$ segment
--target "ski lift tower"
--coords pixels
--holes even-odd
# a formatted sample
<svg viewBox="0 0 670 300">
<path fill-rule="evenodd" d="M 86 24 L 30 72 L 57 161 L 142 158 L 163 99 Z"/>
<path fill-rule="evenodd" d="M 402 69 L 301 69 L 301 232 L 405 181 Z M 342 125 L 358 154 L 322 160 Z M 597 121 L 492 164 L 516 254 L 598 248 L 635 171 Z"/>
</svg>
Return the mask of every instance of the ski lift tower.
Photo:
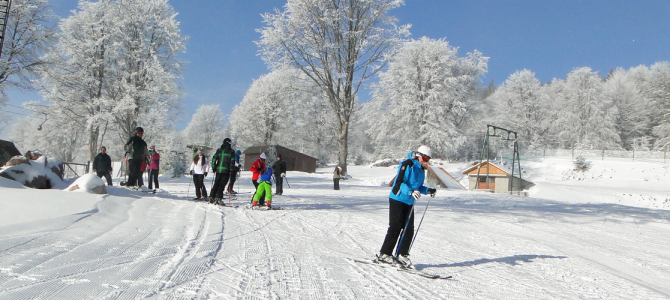
<svg viewBox="0 0 670 300">
<path fill-rule="evenodd" d="M 486 175 L 486 189 L 489 189 L 490 151 L 490 137 L 500 137 L 501 140 L 506 141 L 513 141 L 513 147 L 514 151 L 512 157 L 512 165 L 508 191 L 512 194 L 514 185 L 513 184 L 515 176 L 515 167 L 518 166 L 518 176 L 521 188 L 523 185 L 520 163 L 519 148 L 517 138 L 517 132 L 491 125 L 487 125 L 487 129 L 480 157 L 477 174 L 477 182 L 479 181 L 481 168 L 485 156 L 487 162 Z"/>
<path fill-rule="evenodd" d="M 0 0 L 0 56 L 2 53 L 2 51 L 5 39 L 5 35 L 10 8 L 11 4 L 11 0 Z"/>
</svg>

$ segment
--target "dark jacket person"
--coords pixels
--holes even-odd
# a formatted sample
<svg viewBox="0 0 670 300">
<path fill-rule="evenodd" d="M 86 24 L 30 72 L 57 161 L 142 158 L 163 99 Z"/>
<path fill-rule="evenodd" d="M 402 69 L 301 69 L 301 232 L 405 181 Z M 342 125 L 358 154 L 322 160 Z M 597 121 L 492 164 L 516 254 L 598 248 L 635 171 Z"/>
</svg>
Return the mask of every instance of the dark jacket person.
<svg viewBox="0 0 670 300">
<path fill-rule="evenodd" d="M 94 172 L 97 176 L 101 178 L 104 176 L 107 182 L 108 186 L 112 186 L 112 181 L 111 177 L 112 169 L 112 162 L 110 156 L 106 152 L 106 147 L 102 146 L 101 148 L 101 152 L 94 158 L 92 167 Z"/>
</svg>

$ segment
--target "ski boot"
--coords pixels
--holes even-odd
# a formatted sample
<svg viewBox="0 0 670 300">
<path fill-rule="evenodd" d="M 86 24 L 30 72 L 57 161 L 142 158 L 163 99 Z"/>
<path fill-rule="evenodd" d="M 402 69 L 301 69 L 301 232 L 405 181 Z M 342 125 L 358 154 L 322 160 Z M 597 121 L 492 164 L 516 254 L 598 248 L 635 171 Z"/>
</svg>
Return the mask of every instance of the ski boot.
<svg viewBox="0 0 670 300">
<path fill-rule="evenodd" d="M 409 269 L 413 269 L 414 267 L 410 259 L 409 260 L 409 255 L 398 255 L 395 259 L 398 264 L 401 268 Z"/>
<path fill-rule="evenodd" d="M 376 263 L 381 264 L 393 264 L 394 262 L 394 260 L 392 256 L 391 255 L 379 253 L 373 261 Z"/>
</svg>

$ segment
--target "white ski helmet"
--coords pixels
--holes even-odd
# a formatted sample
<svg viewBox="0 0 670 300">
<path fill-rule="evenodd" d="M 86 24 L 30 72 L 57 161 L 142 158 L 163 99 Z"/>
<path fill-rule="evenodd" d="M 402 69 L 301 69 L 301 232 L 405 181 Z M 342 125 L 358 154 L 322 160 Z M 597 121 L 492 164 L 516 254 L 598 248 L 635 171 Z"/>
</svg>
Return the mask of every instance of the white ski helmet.
<svg viewBox="0 0 670 300">
<path fill-rule="evenodd" d="M 422 155 L 429 156 L 427 157 L 432 157 L 431 152 L 431 150 L 429 146 L 425 145 L 421 145 L 416 152 Z"/>
<path fill-rule="evenodd" d="M 265 153 L 261 153 L 260 158 L 261 159 L 266 159 L 266 157 Z"/>
</svg>

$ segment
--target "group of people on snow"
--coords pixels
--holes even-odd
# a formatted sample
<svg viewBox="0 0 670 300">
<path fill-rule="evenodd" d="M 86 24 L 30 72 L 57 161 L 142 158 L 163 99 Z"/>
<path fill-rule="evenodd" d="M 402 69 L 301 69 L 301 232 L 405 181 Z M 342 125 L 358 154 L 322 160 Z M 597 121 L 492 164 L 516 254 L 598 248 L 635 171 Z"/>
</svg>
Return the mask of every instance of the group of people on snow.
<svg viewBox="0 0 670 300">
<path fill-rule="evenodd" d="M 409 254 L 414 234 L 414 203 L 423 195 L 435 196 L 436 189 L 424 186 L 426 168 L 431 158 L 431 148 L 422 144 L 417 150 L 409 153 L 406 160 L 400 163 L 389 197 L 389 225 L 379 253 L 374 262 L 386 264 L 397 264 L 406 268 L 412 268 Z M 207 200 L 211 203 L 225 205 L 222 200 L 226 186 L 229 195 L 235 194 L 233 187 L 241 168 L 240 161 L 241 150 L 233 150 L 231 138 L 225 138 L 221 146 L 216 151 L 212 158 L 211 165 L 201 150 L 197 150 L 190 165 L 190 174 L 192 175 L 196 193 L 194 200 Z M 158 176 L 160 155 L 153 146 L 147 149 L 147 144 L 142 138 L 144 130 L 138 126 L 134 134 L 126 144 L 129 171 L 126 186 L 141 186 L 143 167 L 149 166 L 149 189 L 152 189 L 152 182 L 159 189 Z M 261 153 L 259 158 L 251 165 L 252 182 L 256 189 L 252 199 L 252 206 L 266 205 L 269 209 L 272 202 L 272 182 L 276 183 L 275 195 L 283 195 L 283 181 L 286 171 L 286 164 L 278 153 L 272 168 L 265 165 L 266 153 Z M 111 175 L 112 169 L 111 160 L 103 145 L 93 162 L 93 172 L 107 180 L 108 185 L 112 185 Z M 334 190 L 339 190 L 339 181 L 342 177 L 342 169 L 338 164 L 333 171 Z M 211 169 L 216 173 L 209 196 L 204 181 Z"/>
<path fill-rule="evenodd" d="M 200 149 L 198 150 L 190 166 L 190 173 L 193 177 L 193 180 L 196 191 L 196 196 L 193 200 L 206 200 L 213 204 L 225 205 L 223 198 L 227 187 L 227 194 L 230 195 L 236 194 L 233 188 L 236 180 L 242 169 L 240 162 L 241 151 L 232 149 L 232 140 L 229 138 L 225 138 L 221 146 L 218 148 L 213 156 L 210 164 Z M 283 195 L 283 178 L 285 177 L 286 165 L 279 153 L 273 167 L 266 167 L 265 163 L 266 157 L 265 153 L 261 153 L 260 157 L 253 163 L 250 170 L 252 173 L 252 182 L 256 190 L 253 196 L 252 206 L 263 206 L 271 207 L 272 195 L 271 188 L 274 180 L 276 184 L 276 195 Z M 204 180 L 211 168 L 215 173 L 215 175 L 208 198 Z"/>
<path fill-rule="evenodd" d="M 144 132 L 143 127 L 136 127 L 133 137 L 132 135 L 125 145 L 126 153 L 125 161 L 128 167 L 128 180 L 120 184 L 130 187 L 140 187 L 144 185 L 142 173 L 147 171 L 148 175 L 148 189 L 159 188 L 159 183 L 158 179 L 160 162 L 160 154 L 153 145 L 148 148 L 146 142 L 142 139 Z M 106 152 L 106 146 L 101 146 L 99 154 L 94 158 L 92 166 L 93 172 L 100 178 L 105 177 L 108 187 L 113 185 L 111 176 L 112 172 L 112 161 L 110 157 Z"/>
<path fill-rule="evenodd" d="M 144 130 L 142 127 L 138 127 L 134 130 L 134 134 L 129 139 L 124 146 L 125 150 L 124 161 L 127 165 L 127 173 L 128 177 L 126 181 L 119 184 L 128 187 L 142 187 L 144 184 L 142 173 L 146 171 L 148 176 L 148 187 L 150 190 L 159 189 L 160 154 L 154 145 L 148 147 L 146 142 L 143 140 Z M 112 186 L 112 161 L 105 146 L 100 146 L 100 152 L 95 157 L 92 164 L 92 171 L 100 178 L 105 177 L 108 186 Z"/>
</svg>

